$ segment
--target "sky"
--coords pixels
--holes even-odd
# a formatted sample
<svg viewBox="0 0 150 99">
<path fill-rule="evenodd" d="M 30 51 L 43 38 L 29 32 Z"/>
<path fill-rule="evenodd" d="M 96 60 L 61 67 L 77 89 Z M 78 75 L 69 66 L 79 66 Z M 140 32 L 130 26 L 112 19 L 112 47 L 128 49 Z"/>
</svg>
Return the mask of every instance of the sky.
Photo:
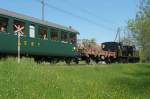
<svg viewBox="0 0 150 99">
<path fill-rule="evenodd" d="M 107 41 L 114 41 L 118 27 L 125 27 L 127 24 L 128 20 L 134 18 L 138 9 L 139 0 L 45 0 L 46 3 L 56 7 L 62 10 L 60 11 L 59 11 L 53 8 L 46 6 L 45 7 L 45 20 L 51 22 L 52 22 L 69 27 L 70 26 L 80 32 L 80 35 L 78 35 L 79 40 L 80 39 L 88 39 L 95 38 L 98 43 L 106 42 Z M 0 0 L 1 2 L 0 4 L 0 8 L 6 9 L 12 11 L 26 15 L 34 17 L 41 19 L 41 4 L 37 1 L 39 0 Z M 61 12 L 63 11 L 67 11 L 67 13 Z M 72 14 L 67 14 L 68 12 L 71 13 Z"/>
</svg>

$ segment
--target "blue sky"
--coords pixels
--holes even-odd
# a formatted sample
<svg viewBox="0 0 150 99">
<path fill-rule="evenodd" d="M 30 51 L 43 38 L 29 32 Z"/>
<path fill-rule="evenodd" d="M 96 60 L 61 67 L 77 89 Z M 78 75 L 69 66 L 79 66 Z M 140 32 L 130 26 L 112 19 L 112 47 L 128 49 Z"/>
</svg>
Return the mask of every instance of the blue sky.
<svg viewBox="0 0 150 99">
<path fill-rule="evenodd" d="M 46 0 L 44 1 L 59 8 L 67 11 L 79 16 L 86 18 L 99 25 L 96 25 L 88 22 L 72 16 L 58 11 L 54 9 L 50 8 L 46 6 L 45 9 L 45 20 L 59 24 L 66 26 L 71 26 L 80 32 L 80 34 L 78 38 L 86 39 L 95 38 L 99 43 L 107 41 L 113 41 L 118 27 L 122 27 L 126 26 L 127 21 L 130 19 L 134 18 L 136 13 L 138 9 L 139 0 Z M 1 1 L 0 6 L 0 8 L 2 8 L 13 11 L 23 14 L 41 19 L 41 4 L 37 2 L 35 1 L 37 0 L 0 0 Z M 86 12 L 86 11 L 90 12 L 90 14 Z"/>
</svg>

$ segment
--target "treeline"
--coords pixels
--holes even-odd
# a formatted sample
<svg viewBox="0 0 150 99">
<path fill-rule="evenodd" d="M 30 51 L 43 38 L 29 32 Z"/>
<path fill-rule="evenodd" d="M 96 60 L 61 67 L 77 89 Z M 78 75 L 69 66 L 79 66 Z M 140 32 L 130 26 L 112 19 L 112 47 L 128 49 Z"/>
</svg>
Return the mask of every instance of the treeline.
<svg viewBox="0 0 150 99">
<path fill-rule="evenodd" d="M 138 46 L 139 46 L 140 54 L 141 63 L 142 62 L 150 62 L 150 0 L 141 0 L 140 3 L 139 10 L 136 14 L 136 15 L 135 19 L 133 19 L 129 20 L 128 24 L 128 28 L 131 32 L 136 41 Z"/>
<path fill-rule="evenodd" d="M 78 46 L 83 46 L 89 48 L 87 47 L 92 47 L 97 45 L 96 41 L 97 40 L 93 38 L 91 39 L 79 39 L 78 42 Z"/>
</svg>

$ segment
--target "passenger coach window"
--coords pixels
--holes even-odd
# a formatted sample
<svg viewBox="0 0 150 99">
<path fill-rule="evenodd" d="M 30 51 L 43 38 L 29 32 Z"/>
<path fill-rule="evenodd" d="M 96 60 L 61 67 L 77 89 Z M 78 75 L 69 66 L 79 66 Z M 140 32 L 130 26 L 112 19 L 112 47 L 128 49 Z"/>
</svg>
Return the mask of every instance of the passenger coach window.
<svg viewBox="0 0 150 99">
<path fill-rule="evenodd" d="M 26 36 L 27 34 L 25 32 L 25 23 L 21 21 L 15 20 L 14 23 L 13 28 L 14 33 L 15 32 L 19 29 L 18 28 L 20 29 L 23 28 L 22 31 L 21 36 Z M 16 33 L 15 33 L 16 35 L 18 34 Z"/>
<path fill-rule="evenodd" d="M 51 32 L 51 40 L 57 41 L 59 39 L 58 35 L 58 31 L 56 29 L 52 29 Z"/>
<path fill-rule="evenodd" d="M 29 34 L 31 38 L 35 38 L 35 26 L 34 25 L 30 25 L 29 28 Z"/>
<path fill-rule="evenodd" d="M 61 41 L 68 41 L 67 38 L 67 32 L 61 32 Z"/>
<path fill-rule="evenodd" d="M 70 34 L 69 38 L 71 43 L 74 44 L 76 44 L 76 34 Z"/>
<path fill-rule="evenodd" d="M 40 38 L 44 39 L 45 41 L 47 38 L 47 28 L 43 27 L 40 27 L 39 30 L 39 34 Z"/>
<path fill-rule="evenodd" d="M 6 18 L 0 17 L 0 32 L 7 32 L 8 19 Z"/>
</svg>

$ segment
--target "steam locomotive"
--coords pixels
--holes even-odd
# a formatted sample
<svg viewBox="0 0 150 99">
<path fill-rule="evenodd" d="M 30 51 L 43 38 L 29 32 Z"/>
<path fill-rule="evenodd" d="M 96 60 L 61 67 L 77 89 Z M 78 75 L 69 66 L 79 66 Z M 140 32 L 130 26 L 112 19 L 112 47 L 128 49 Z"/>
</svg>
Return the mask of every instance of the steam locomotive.
<svg viewBox="0 0 150 99">
<path fill-rule="evenodd" d="M 116 53 L 116 58 L 109 61 L 112 62 L 127 63 L 135 63 L 139 62 L 140 58 L 139 57 L 139 52 L 134 45 L 130 46 L 132 45 L 124 45 L 123 43 L 119 42 L 104 42 L 106 43 L 102 43 L 102 47 L 104 48 L 101 48 L 105 51 L 111 51 Z"/>
</svg>

